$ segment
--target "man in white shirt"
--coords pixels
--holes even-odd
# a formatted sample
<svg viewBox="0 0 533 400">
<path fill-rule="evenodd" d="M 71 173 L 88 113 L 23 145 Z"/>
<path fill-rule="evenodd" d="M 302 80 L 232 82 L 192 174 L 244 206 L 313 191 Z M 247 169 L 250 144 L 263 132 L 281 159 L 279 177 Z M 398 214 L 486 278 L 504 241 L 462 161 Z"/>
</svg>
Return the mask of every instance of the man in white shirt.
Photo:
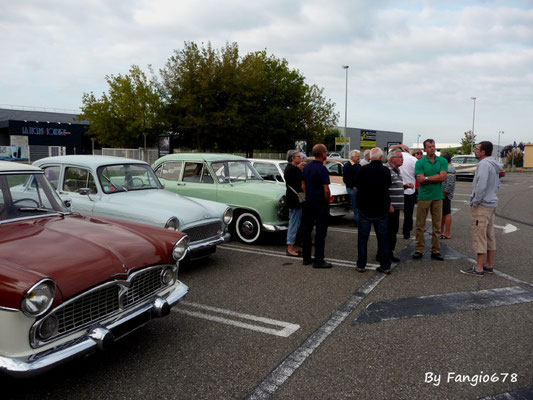
<svg viewBox="0 0 533 400">
<path fill-rule="evenodd" d="M 403 164 L 399 167 L 403 181 L 404 187 L 411 186 L 404 190 L 404 220 L 402 230 L 404 239 L 409 239 L 411 230 L 413 229 L 413 217 L 414 207 L 416 203 L 415 180 L 416 182 L 415 169 L 417 158 L 412 155 L 411 154 L 408 146 L 401 144 L 397 145 L 394 145 L 389 148 L 389 151 L 398 147 L 402 152 Z M 408 185 L 410 183 L 413 185 Z"/>
</svg>

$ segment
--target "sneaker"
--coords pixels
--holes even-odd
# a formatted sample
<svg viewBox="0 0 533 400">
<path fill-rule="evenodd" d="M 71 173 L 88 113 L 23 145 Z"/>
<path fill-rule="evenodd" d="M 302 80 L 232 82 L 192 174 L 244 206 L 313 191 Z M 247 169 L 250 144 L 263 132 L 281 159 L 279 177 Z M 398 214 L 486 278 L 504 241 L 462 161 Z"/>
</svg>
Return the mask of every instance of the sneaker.
<svg viewBox="0 0 533 400">
<path fill-rule="evenodd" d="M 460 271 L 463 273 L 469 275 L 477 276 L 481 277 L 484 276 L 484 271 L 478 271 L 475 267 L 471 267 L 471 268 L 463 270 Z"/>
<path fill-rule="evenodd" d="M 444 257 L 439 253 L 432 253 L 431 256 L 431 258 L 436 260 L 443 261 L 444 261 Z"/>
<path fill-rule="evenodd" d="M 377 267 L 376 270 L 378 272 L 380 272 L 387 275 L 391 273 L 391 270 L 389 269 L 385 269 L 381 267 Z"/>
<path fill-rule="evenodd" d="M 486 273 L 492 273 L 494 272 L 492 267 L 489 267 L 484 265 L 483 267 L 483 271 Z"/>
<path fill-rule="evenodd" d="M 413 259 L 421 259 L 423 256 L 424 255 L 420 252 L 415 252 L 412 256 Z"/>
</svg>

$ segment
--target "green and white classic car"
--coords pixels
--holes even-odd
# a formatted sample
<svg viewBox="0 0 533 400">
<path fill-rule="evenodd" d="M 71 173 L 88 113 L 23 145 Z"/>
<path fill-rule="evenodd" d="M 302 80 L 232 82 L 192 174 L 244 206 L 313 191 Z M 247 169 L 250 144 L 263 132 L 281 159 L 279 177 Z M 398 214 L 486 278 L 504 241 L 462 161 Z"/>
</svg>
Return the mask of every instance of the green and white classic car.
<svg viewBox="0 0 533 400">
<path fill-rule="evenodd" d="M 115 218 L 157 226 L 182 232 L 189 236 L 190 246 L 188 258 L 195 259 L 206 256 L 216 251 L 216 246 L 230 240 L 229 227 L 233 213 L 230 207 L 214 202 L 190 198 L 166 192 L 150 167 L 146 162 L 127 158 L 89 155 L 67 155 L 69 156 L 47 157 L 33 163 L 44 170 L 47 177 L 62 199 L 70 202 L 72 211 L 95 216 Z"/>
<path fill-rule="evenodd" d="M 227 204 L 233 209 L 234 216 L 231 228 L 240 240 L 246 243 L 253 243 L 259 239 L 261 232 L 271 232 L 288 230 L 288 209 L 285 202 L 285 187 L 262 179 L 248 159 L 242 157 L 225 154 L 193 153 L 179 153 L 165 156 L 157 160 L 152 166 L 157 176 L 164 185 L 166 190 L 186 196 L 211 200 Z"/>
</svg>

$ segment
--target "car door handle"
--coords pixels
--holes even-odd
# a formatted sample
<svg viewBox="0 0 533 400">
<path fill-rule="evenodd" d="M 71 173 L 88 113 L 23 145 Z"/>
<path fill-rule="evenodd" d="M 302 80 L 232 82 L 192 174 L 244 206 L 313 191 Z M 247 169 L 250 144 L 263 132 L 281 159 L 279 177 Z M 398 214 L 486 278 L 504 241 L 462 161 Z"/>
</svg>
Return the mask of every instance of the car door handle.
<svg viewBox="0 0 533 400">
<path fill-rule="evenodd" d="M 179 182 L 178 181 L 177 186 L 184 186 L 187 184 Z"/>
</svg>

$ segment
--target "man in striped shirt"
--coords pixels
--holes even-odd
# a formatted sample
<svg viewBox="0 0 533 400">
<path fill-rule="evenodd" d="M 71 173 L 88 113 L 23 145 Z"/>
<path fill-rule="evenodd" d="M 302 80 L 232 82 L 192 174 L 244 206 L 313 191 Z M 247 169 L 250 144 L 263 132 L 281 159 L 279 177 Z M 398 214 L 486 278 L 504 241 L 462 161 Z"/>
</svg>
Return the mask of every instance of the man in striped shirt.
<svg viewBox="0 0 533 400">
<path fill-rule="evenodd" d="M 404 184 L 399 167 L 403 164 L 403 159 L 401 149 L 395 148 L 388 153 L 388 166 L 390 170 L 392 183 L 389 189 L 390 201 L 394 210 L 390 214 L 389 212 L 387 229 L 390 251 L 390 260 L 394 262 L 399 262 L 400 259 L 393 255 L 397 240 L 397 234 L 399 230 L 400 210 L 404 210 L 404 189 L 413 188 L 413 184 L 411 183 Z"/>
</svg>

